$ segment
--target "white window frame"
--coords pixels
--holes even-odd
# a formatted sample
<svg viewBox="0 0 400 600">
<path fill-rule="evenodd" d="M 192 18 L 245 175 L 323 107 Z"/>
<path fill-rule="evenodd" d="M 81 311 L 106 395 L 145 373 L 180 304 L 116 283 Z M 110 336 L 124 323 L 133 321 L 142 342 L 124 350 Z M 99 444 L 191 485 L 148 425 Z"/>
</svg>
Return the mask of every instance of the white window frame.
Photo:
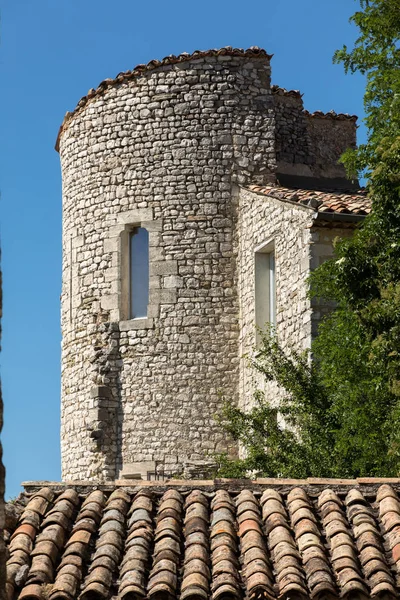
<svg viewBox="0 0 400 600">
<path fill-rule="evenodd" d="M 276 326 L 276 270 L 275 247 L 274 240 L 268 240 L 254 249 L 254 287 L 255 309 L 256 341 L 257 346 L 260 342 L 260 329 L 265 330 L 266 325 Z"/>
</svg>

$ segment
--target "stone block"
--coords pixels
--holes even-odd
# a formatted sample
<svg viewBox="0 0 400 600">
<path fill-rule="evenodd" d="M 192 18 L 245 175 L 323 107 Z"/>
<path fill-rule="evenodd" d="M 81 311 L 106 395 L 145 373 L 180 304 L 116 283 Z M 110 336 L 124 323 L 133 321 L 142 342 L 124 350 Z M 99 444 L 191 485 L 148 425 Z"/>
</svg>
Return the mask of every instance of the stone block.
<svg viewBox="0 0 400 600">
<path fill-rule="evenodd" d="M 109 295 L 105 295 L 100 298 L 100 304 L 102 309 L 107 310 L 113 309 L 117 307 L 118 307 L 119 297 L 117 294 L 111 294 Z"/>
<path fill-rule="evenodd" d="M 178 262 L 175 260 L 163 260 L 161 261 L 152 261 L 150 264 L 150 275 L 176 275 L 178 272 Z"/>
<path fill-rule="evenodd" d="M 120 321 L 119 324 L 120 331 L 126 331 L 144 329 L 149 329 L 153 327 L 154 323 L 152 318 L 146 317 L 148 318 L 142 318 L 132 319 L 124 321 Z"/>
<path fill-rule="evenodd" d="M 149 293 L 149 300 L 150 304 L 156 303 L 159 304 L 175 304 L 177 300 L 177 294 L 175 289 L 151 289 Z"/>
<path fill-rule="evenodd" d="M 141 222 L 141 226 L 150 232 L 161 232 L 163 228 L 163 221 L 162 219 L 158 219 L 156 220 L 150 220 L 148 221 L 144 220 Z"/>
<path fill-rule="evenodd" d="M 163 278 L 163 282 L 162 287 L 166 289 L 173 288 L 179 288 L 183 287 L 183 282 L 181 277 L 174 275 L 169 275 L 164 277 Z"/>
<path fill-rule="evenodd" d="M 117 222 L 122 224 L 133 225 L 139 225 L 143 222 L 147 222 L 153 219 L 153 208 L 141 208 L 139 209 L 134 209 L 122 212 L 117 215 Z"/>
<path fill-rule="evenodd" d="M 100 398 L 98 397 L 104 398 L 108 398 L 112 397 L 111 389 L 106 386 L 99 385 L 91 388 L 90 392 L 90 396 L 93 398 Z"/>
<path fill-rule="evenodd" d="M 82 235 L 80 235 L 73 238 L 72 239 L 72 248 L 79 248 L 83 246 L 84 246 L 84 236 Z"/>
<path fill-rule="evenodd" d="M 125 463 L 119 475 L 119 479 L 138 479 L 147 480 L 148 473 L 154 473 L 156 469 L 156 462 L 152 461 L 143 461 L 139 462 Z"/>
<path fill-rule="evenodd" d="M 110 238 L 105 239 L 103 244 L 104 252 L 108 253 L 117 252 L 119 251 L 120 244 L 119 237 L 114 237 Z"/>
</svg>

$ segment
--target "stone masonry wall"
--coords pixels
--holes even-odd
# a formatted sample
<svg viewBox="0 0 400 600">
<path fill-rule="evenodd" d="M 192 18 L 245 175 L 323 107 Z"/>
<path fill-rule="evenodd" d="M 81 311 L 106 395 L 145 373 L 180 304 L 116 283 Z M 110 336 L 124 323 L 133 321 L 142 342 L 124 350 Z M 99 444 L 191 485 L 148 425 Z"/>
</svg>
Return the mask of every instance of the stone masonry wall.
<svg viewBox="0 0 400 600">
<path fill-rule="evenodd" d="M 166 469 L 175 470 L 186 460 L 200 459 L 210 452 L 231 446 L 213 419 L 220 406 L 220 388 L 236 402 L 239 388 L 237 256 L 237 198 L 232 192 L 232 185 L 248 181 L 269 182 L 275 173 L 274 123 L 268 58 L 262 57 L 213 56 L 160 67 L 131 81 L 115 85 L 75 114 L 61 136 L 60 147 L 63 177 L 62 397 L 62 474 L 64 479 L 114 479 L 128 462 L 163 461 Z M 150 304 L 147 319 L 128 320 L 126 312 L 126 271 L 129 230 L 138 225 L 148 228 L 150 244 Z"/>
<path fill-rule="evenodd" d="M 307 128 L 307 120 L 304 114 L 303 106 L 303 102 L 300 94 L 296 95 L 275 93 L 274 97 L 276 121 L 276 147 L 277 167 L 278 173 L 310 174 L 310 166 L 314 161 L 313 155 Z"/>
<path fill-rule="evenodd" d="M 315 269 L 333 256 L 334 243 L 336 238 L 342 239 L 353 235 L 354 227 L 328 227 L 316 226 L 311 229 L 310 264 L 310 269 Z M 319 322 L 334 308 L 334 303 L 318 298 L 311 298 L 312 314 L 312 337 L 314 338 L 317 334 Z"/>
<path fill-rule="evenodd" d="M 296 92 L 284 92 L 278 88 L 273 95 L 275 108 L 276 130 L 276 154 L 278 179 L 280 174 L 293 175 L 320 178 L 345 178 L 345 167 L 337 162 L 347 148 L 356 148 L 356 129 L 355 118 L 348 115 L 325 114 L 318 112 L 311 114 L 304 109 L 301 95 Z"/>
<path fill-rule="evenodd" d="M 248 358 L 253 355 L 256 342 L 255 311 L 255 250 L 264 244 L 272 242 L 274 246 L 276 290 L 276 330 L 278 338 L 283 347 L 291 347 L 300 351 L 310 346 L 311 338 L 311 306 L 307 294 L 306 278 L 309 273 L 311 254 L 311 229 L 314 212 L 310 208 L 241 189 L 239 203 L 239 234 L 240 238 L 239 255 L 240 337 L 240 402 L 242 407 L 247 408 L 251 405 L 254 391 L 257 387 L 264 390 L 269 398 L 279 398 L 279 392 L 274 384 L 265 384 L 249 365 Z"/>
<path fill-rule="evenodd" d="M 334 177 L 345 177 L 345 172 L 344 166 L 337 163 L 340 157 L 347 148 L 356 148 L 356 127 L 355 120 L 351 118 L 333 118 L 328 115 L 324 115 L 318 116 L 318 114 L 307 115 L 307 129 L 310 146 L 313 150 L 314 160 L 314 165 L 313 169 L 316 176 L 329 178 Z"/>
</svg>

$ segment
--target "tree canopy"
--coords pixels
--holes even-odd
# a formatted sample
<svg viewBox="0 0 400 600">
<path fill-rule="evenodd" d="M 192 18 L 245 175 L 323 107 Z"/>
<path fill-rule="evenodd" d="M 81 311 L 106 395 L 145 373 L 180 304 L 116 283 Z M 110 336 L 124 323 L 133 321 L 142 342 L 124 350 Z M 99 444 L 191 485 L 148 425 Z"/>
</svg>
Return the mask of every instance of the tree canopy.
<svg viewBox="0 0 400 600">
<path fill-rule="evenodd" d="M 335 301 L 336 309 L 320 323 L 318 335 L 312 346 L 313 358 L 311 364 L 307 355 L 281 348 L 274 332 L 264 331 L 262 347 L 253 365 L 268 380 L 274 380 L 287 392 L 277 411 L 260 392 L 256 392 L 253 410 L 245 412 L 227 403 L 223 417 L 226 428 L 245 448 L 247 459 L 232 462 L 221 456 L 220 475 L 237 476 L 253 471 L 268 476 L 304 477 L 309 476 L 351 477 L 372 475 L 397 476 L 400 471 L 400 14 L 400 0 L 361 0 L 360 9 L 350 18 L 359 29 L 359 35 L 351 51 L 345 46 L 334 54 L 334 61 L 342 64 L 348 73 L 360 72 L 366 76 L 365 105 L 368 140 L 356 150 L 348 150 L 341 158 L 351 178 L 361 173 L 367 178 L 367 188 L 374 209 L 351 239 L 336 242 L 334 256 L 310 275 L 310 295 Z"/>
</svg>

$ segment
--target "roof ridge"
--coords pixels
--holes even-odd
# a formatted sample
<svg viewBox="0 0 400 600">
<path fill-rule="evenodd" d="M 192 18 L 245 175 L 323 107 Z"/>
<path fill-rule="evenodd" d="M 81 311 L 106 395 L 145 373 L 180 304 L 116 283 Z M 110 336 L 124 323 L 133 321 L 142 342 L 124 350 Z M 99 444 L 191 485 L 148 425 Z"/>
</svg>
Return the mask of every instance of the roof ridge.
<svg viewBox="0 0 400 600">
<path fill-rule="evenodd" d="M 357 190 L 350 190 L 330 188 L 320 189 L 314 189 L 303 187 L 293 187 L 271 183 L 267 185 L 251 184 L 247 185 L 247 189 L 254 191 L 258 189 L 286 190 L 294 192 L 298 191 L 305 192 L 320 194 L 329 194 L 355 196 L 359 196 L 368 199 L 367 191 L 366 188 L 360 188 Z"/>
<path fill-rule="evenodd" d="M 244 478 L 240 479 L 234 478 L 218 478 L 205 480 L 193 479 L 180 479 L 154 480 L 150 481 L 139 479 L 120 479 L 101 482 L 93 480 L 71 480 L 58 482 L 56 481 L 24 481 L 21 485 L 26 488 L 63 488 L 86 487 L 111 487 L 115 488 L 124 487 L 186 487 L 195 489 L 210 486 L 226 486 L 240 484 L 246 486 L 293 486 L 298 487 L 314 485 L 321 486 L 343 486 L 345 487 L 365 485 L 369 486 L 374 485 L 381 485 L 387 483 L 398 485 L 400 486 L 400 477 L 370 477 L 348 478 L 326 478 L 310 477 L 302 479 L 292 478 L 261 478 L 253 479 Z"/>
<path fill-rule="evenodd" d="M 304 206 L 318 211 L 320 215 L 331 213 L 347 215 L 355 215 L 350 218 L 360 218 L 366 216 L 371 211 L 372 203 L 365 189 L 361 189 L 352 191 L 339 190 L 294 188 L 276 185 L 263 186 L 253 184 L 243 188 L 252 192 L 275 198 L 282 201 L 295 203 L 299 206 Z"/>
<path fill-rule="evenodd" d="M 340 120 L 346 120 L 355 122 L 359 119 L 357 115 L 351 115 L 348 113 L 337 113 L 333 110 L 327 111 L 329 112 L 324 112 L 319 110 L 311 112 L 304 108 L 304 115 L 313 118 L 329 119 Z"/>
<path fill-rule="evenodd" d="M 271 90 L 272 94 L 276 95 L 280 95 L 292 97 L 296 97 L 302 99 L 303 95 L 299 90 L 295 90 L 293 89 L 289 90 L 276 84 L 272 84 L 274 85 L 271 85 Z"/>
</svg>

